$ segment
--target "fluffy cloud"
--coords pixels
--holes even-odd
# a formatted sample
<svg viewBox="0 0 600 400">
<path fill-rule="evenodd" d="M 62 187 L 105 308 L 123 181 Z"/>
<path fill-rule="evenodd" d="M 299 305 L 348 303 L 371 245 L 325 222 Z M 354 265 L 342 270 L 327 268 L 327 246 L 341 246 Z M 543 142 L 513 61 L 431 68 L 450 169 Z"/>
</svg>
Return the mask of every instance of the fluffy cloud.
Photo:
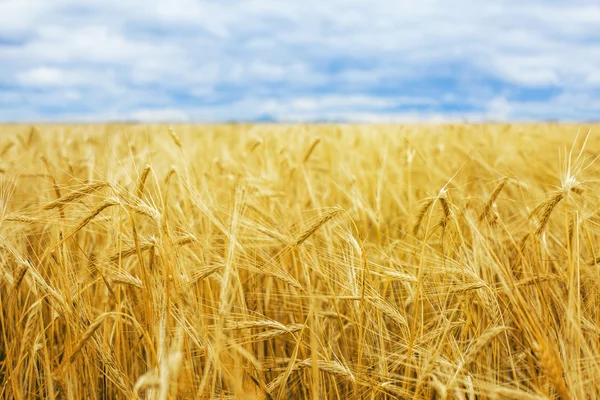
<svg viewBox="0 0 600 400">
<path fill-rule="evenodd" d="M 3 0 L 0 9 L 0 120 L 93 120 L 116 119 L 189 121 L 194 120 L 346 120 L 350 121 L 459 120 L 596 119 L 600 109 L 597 99 L 600 92 L 600 30 L 600 5 L 591 1 L 503 1 L 495 2 L 424 0 L 419 2 L 312 0 L 291 3 L 272 0 L 238 1 L 149 0 L 145 1 Z"/>
</svg>

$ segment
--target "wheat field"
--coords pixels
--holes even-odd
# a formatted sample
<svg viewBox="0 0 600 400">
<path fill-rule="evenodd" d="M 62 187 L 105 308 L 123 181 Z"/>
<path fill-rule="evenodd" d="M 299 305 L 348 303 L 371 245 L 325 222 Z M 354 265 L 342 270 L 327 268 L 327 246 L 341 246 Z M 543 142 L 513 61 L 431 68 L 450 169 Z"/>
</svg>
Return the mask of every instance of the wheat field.
<svg viewBox="0 0 600 400">
<path fill-rule="evenodd" d="M 572 399 L 600 398 L 600 228 L 598 172 L 599 127 L 550 124 L 514 125 L 129 125 L 5 125 L 0 127 L 0 303 L 0 398 L 26 399 Z"/>
</svg>

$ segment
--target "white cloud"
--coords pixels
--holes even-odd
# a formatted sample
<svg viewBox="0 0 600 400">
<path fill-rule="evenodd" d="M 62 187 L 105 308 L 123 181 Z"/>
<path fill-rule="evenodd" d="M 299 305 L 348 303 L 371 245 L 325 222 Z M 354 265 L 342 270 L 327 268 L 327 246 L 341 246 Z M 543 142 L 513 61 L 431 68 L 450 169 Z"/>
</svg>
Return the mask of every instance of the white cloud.
<svg viewBox="0 0 600 400">
<path fill-rule="evenodd" d="M 487 105 L 486 118 L 495 121 L 500 121 L 507 120 L 511 119 L 513 110 L 511 104 L 506 98 L 502 97 L 493 98 Z"/>
<path fill-rule="evenodd" d="M 598 102 L 600 53 L 600 5 L 591 1 L 554 2 L 505 0 L 496 2 L 426 0 L 411 2 L 341 0 L 290 2 L 271 0 L 240 1 L 146 0 L 92 2 L 69 0 L 5 0 L 0 5 L 0 106 L 23 118 L 60 118 L 96 115 L 100 117 L 179 120 L 250 119 L 268 115 L 280 119 L 459 118 L 595 118 L 600 111 Z M 64 110 L 49 106 L 52 95 L 64 101 Z M 73 108 L 81 98 L 86 98 L 86 107 Z M 3 84 L 16 94 L 2 96 Z"/>
<path fill-rule="evenodd" d="M 17 79 L 22 85 L 46 86 L 62 85 L 65 79 L 65 77 L 61 70 L 56 68 L 38 67 L 17 73 Z"/>
<path fill-rule="evenodd" d="M 137 110 L 132 113 L 128 119 L 132 119 L 137 121 L 160 122 L 185 122 L 190 120 L 189 115 L 185 112 L 181 110 L 177 109 L 172 109 L 168 108 L 166 109 L 147 109 Z"/>
<path fill-rule="evenodd" d="M 119 91 L 115 74 L 111 71 L 88 69 L 71 69 L 55 67 L 50 67 L 42 65 L 31 68 L 17 71 L 16 76 L 16 81 L 20 84 L 23 89 L 38 89 L 49 90 L 61 88 L 67 90 L 71 93 L 67 98 L 74 99 L 77 97 L 72 93 L 78 93 L 78 89 L 91 89 L 105 93 L 115 93 Z"/>
</svg>

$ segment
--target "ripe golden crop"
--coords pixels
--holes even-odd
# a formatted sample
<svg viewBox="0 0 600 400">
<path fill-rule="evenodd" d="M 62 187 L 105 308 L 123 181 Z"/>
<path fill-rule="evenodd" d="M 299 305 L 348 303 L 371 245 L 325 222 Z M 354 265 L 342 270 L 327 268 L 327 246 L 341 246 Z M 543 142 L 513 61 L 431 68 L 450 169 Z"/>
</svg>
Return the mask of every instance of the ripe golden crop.
<svg viewBox="0 0 600 400">
<path fill-rule="evenodd" d="M 600 146 L 595 126 L 545 125 L 268 125 L 146 126 L 140 125 L 76 126 L 2 126 L 0 140 L 0 398 L 39 398 L 274 399 L 311 398 L 352 399 L 436 398 L 495 399 L 600 398 L 600 231 L 598 158 Z"/>
</svg>

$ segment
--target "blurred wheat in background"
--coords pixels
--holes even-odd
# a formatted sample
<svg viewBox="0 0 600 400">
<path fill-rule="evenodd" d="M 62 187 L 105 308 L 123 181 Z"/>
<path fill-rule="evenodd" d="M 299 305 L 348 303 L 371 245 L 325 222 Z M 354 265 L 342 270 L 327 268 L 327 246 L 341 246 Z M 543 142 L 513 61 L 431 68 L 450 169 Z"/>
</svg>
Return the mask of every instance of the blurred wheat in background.
<svg viewBox="0 0 600 400">
<path fill-rule="evenodd" d="M 79 126 L 5 126 L 0 137 L 0 305 L 0 397 L 19 399 L 149 398 L 282 399 L 311 398 L 344 399 L 497 399 L 600 398 L 600 224 L 597 162 L 600 145 L 593 128 L 562 125 L 335 125 Z"/>
</svg>

